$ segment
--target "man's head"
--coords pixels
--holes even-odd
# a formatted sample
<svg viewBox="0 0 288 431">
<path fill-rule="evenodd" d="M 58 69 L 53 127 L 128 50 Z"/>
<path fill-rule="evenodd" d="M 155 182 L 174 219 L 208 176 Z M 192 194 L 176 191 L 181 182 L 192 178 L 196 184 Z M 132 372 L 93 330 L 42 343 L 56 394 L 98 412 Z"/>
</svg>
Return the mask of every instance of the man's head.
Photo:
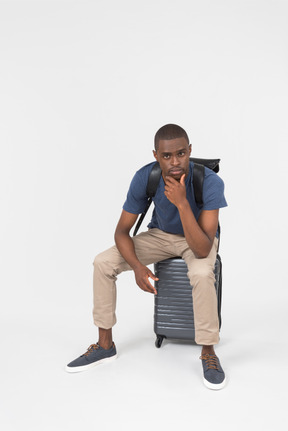
<svg viewBox="0 0 288 431">
<path fill-rule="evenodd" d="M 159 145 L 159 141 L 162 140 L 170 140 L 178 138 L 184 138 L 188 141 L 187 142 L 189 146 L 189 139 L 187 134 L 185 130 L 181 127 L 177 125 L 173 124 L 167 124 L 163 126 L 156 132 L 154 139 L 154 147 L 156 152 L 157 152 Z"/>
<path fill-rule="evenodd" d="M 182 175 L 185 174 L 185 179 L 189 172 L 189 157 L 191 153 L 191 147 L 187 133 L 184 129 L 177 125 L 171 124 L 167 124 L 159 129 L 155 135 L 154 142 L 155 149 L 153 152 L 155 159 L 159 162 L 164 180 L 166 176 L 170 176 L 179 181 Z"/>
</svg>

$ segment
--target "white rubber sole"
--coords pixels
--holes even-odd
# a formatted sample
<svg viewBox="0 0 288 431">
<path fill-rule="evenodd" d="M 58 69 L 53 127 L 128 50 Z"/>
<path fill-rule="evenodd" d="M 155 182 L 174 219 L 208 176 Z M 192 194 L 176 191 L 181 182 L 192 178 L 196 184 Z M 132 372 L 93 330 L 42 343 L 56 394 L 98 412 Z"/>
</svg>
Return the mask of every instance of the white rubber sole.
<svg viewBox="0 0 288 431">
<path fill-rule="evenodd" d="M 226 378 L 224 379 L 222 383 L 218 384 L 215 384 L 211 383 L 204 378 L 203 379 L 204 384 L 208 389 L 215 390 L 219 390 L 224 388 L 226 384 Z"/>
<path fill-rule="evenodd" d="M 117 354 L 114 354 L 116 355 L 107 358 L 103 358 L 103 359 L 87 365 L 83 366 L 75 367 L 71 367 L 67 366 L 65 367 L 65 371 L 69 373 L 75 373 L 89 370 L 105 362 L 111 362 L 117 358 Z"/>
</svg>

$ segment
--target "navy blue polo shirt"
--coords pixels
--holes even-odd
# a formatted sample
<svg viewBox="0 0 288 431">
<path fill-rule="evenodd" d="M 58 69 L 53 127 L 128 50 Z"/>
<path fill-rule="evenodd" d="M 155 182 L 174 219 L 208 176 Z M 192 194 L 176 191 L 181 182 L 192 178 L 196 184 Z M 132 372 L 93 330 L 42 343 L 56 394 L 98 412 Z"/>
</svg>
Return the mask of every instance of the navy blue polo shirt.
<svg viewBox="0 0 288 431">
<path fill-rule="evenodd" d="M 186 196 L 195 217 L 197 221 L 202 210 L 213 210 L 228 206 L 224 194 L 224 182 L 218 175 L 211 170 L 205 167 L 205 175 L 203 187 L 203 205 L 200 207 L 196 205 L 192 183 L 193 173 L 193 169 L 194 163 L 190 161 L 189 172 L 188 176 L 185 181 L 186 187 Z M 151 220 L 147 228 L 158 228 L 165 232 L 184 235 L 184 233 L 180 217 L 177 207 L 168 200 L 164 193 L 165 184 L 162 175 L 154 199 L 153 197 L 154 208 Z M 149 175 L 156 161 L 146 165 L 136 172 L 131 182 L 123 209 L 129 213 L 138 214 L 142 213 L 146 207 L 148 199 L 146 193 L 146 189 Z"/>
</svg>

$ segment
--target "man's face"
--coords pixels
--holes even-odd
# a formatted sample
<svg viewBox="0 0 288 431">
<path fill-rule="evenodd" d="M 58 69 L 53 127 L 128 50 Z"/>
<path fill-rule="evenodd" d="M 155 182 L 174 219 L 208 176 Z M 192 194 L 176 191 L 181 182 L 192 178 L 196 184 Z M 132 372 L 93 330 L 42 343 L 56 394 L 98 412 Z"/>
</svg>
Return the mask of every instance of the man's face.
<svg viewBox="0 0 288 431">
<path fill-rule="evenodd" d="M 188 175 L 189 171 L 189 157 L 191 153 L 191 145 L 189 145 L 186 139 L 183 137 L 170 140 L 160 140 L 158 150 L 153 152 L 155 158 L 159 163 L 162 170 L 162 175 L 165 182 L 165 176 L 170 176 L 179 181 L 182 175 L 185 174 L 185 179 Z"/>
</svg>

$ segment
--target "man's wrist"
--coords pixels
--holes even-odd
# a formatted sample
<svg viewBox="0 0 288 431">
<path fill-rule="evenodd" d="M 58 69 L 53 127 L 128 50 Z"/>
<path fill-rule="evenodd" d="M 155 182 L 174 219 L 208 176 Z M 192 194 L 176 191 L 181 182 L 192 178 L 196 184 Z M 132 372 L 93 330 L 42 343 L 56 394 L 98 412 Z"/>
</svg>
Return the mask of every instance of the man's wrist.
<svg viewBox="0 0 288 431">
<path fill-rule="evenodd" d="M 177 206 L 177 208 L 179 212 L 183 212 L 187 210 L 189 207 L 191 210 L 190 205 L 186 197 L 184 200 L 180 202 Z"/>
<path fill-rule="evenodd" d="M 137 271 L 136 270 L 143 266 L 140 261 L 138 261 L 132 264 L 130 264 L 131 267 L 133 271 Z"/>
</svg>

